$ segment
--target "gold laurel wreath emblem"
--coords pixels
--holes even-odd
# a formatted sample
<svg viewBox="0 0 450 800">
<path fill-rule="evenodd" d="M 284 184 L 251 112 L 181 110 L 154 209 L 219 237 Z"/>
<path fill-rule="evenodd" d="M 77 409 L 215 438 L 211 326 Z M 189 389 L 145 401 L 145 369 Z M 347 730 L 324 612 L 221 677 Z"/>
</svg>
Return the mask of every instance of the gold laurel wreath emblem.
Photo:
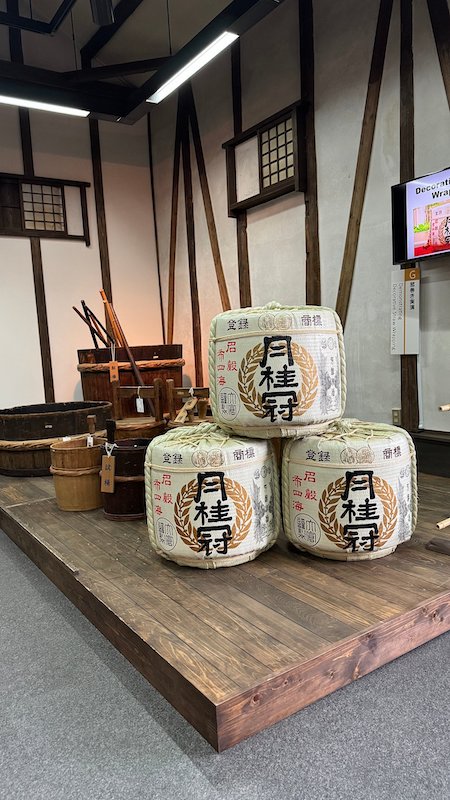
<svg viewBox="0 0 450 800">
<path fill-rule="evenodd" d="M 252 519 L 252 506 L 250 498 L 244 488 L 238 483 L 229 478 L 224 477 L 224 482 L 226 493 L 233 501 L 236 511 L 236 518 L 231 531 L 232 538 L 228 544 L 228 549 L 234 549 L 243 542 L 250 530 Z M 191 506 L 198 489 L 198 483 L 196 479 L 187 484 L 178 492 L 174 508 L 174 515 L 177 531 L 182 541 L 194 551 L 198 552 L 200 548 L 197 538 L 197 528 L 191 523 L 190 516 Z"/>
<path fill-rule="evenodd" d="M 322 494 L 319 503 L 318 514 L 322 530 L 330 541 L 343 550 L 346 546 L 343 527 L 336 517 L 336 509 L 344 491 L 346 483 L 346 478 L 339 478 L 338 480 L 329 484 Z M 381 501 L 383 506 L 383 519 L 378 531 L 379 536 L 375 544 L 376 549 L 383 547 L 395 531 L 398 517 L 398 505 L 394 491 L 386 481 L 376 476 L 373 479 L 374 492 Z"/>
<path fill-rule="evenodd" d="M 255 387 L 255 374 L 264 354 L 264 348 L 263 344 L 259 344 L 246 353 L 241 362 L 238 375 L 238 386 L 240 397 L 245 407 L 254 415 L 260 418 L 264 418 L 264 411 L 262 407 L 262 395 Z M 297 406 L 293 411 L 293 416 L 301 416 L 314 404 L 318 389 L 318 374 L 315 361 L 305 348 L 294 342 L 291 346 L 293 358 L 300 370 L 302 379 L 301 387 L 297 394 Z"/>
</svg>

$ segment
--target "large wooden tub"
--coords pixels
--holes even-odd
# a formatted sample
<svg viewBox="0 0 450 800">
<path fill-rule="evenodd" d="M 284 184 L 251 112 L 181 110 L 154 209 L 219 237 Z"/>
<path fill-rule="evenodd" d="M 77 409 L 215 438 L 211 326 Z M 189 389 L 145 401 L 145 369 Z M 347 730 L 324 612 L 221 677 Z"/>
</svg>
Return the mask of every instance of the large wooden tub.
<svg viewBox="0 0 450 800">
<path fill-rule="evenodd" d="M 106 420 L 112 418 L 112 405 L 108 402 L 80 402 L 55 403 L 23 406 L 0 410 L 0 474 L 23 477 L 48 475 L 51 462 L 50 445 L 66 436 L 79 436 L 88 433 L 88 416 L 95 415 L 97 431 L 103 431 L 106 426 Z"/>
</svg>

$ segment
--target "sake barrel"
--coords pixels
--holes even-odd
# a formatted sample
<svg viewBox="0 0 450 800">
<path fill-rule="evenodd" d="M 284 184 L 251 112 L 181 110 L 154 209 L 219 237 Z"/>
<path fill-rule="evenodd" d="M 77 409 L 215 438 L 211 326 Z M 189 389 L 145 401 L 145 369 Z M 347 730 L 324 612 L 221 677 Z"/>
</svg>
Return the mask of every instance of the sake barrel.
<svg viewBox="0 0 450 800">
<path fill-rule="evenodd" d="M 151 546 L 163 557 L 189 567 L 211 568 L 236 565 L 252 560 L 274 544 L 281 522 L 278 472 L 272 442 L 227 436 L 220 427 L 212 423 L 204 423 L 193 427 L 170 431 L 152 440 L 146 453 L 145 474 L 147 517 Z"/>
<path fill-rule="evenodd" d="M 211 323 L 209 351 L 210 397 L 213 416 L 216 422 L 227 431 L 260 438 L 299 436 L 324 430 L 343 414 L 346 394 L 345 361 L 342 328 L 339 318 L 333 310 L 321 306 L 283 307 L 275 302 L 263 307 L 240 309 L 219 314 Z"/>
<path fill-rule="evenodd" d="M 321 557 L 350 561 L 379 558 L 393 552 L 399 544 L 410 539 L 417 521 L 417 481 L 415 448 L 410 436 L 402 429 L 388 425 L 341 419 L 320 436 L 315 435 L 288 442 L 284 450 L 282 471 L 283 514 L 285 533 L 295 547 Z"/>
</svg>

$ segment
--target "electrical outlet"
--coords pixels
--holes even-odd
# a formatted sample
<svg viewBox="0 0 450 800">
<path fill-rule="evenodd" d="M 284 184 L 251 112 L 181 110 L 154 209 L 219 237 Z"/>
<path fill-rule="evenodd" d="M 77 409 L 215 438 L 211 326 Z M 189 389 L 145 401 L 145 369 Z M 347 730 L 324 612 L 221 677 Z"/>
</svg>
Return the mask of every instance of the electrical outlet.
<svg viewBox="0 0 450 800">
<path fill-rule="evenodd" d="M 395 409 L 392 409 L 392 424 L 395 425 L 400 426 L 401 424 L 401 409 L 397 408 L 393 408 Z"/>
</svg>

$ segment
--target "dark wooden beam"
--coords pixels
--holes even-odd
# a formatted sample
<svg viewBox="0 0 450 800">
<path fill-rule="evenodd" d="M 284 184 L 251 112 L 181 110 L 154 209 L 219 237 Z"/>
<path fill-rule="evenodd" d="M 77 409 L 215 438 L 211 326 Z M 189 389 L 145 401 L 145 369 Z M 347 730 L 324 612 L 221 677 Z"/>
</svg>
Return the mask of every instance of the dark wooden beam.
<svg viewBox="0 0 450 800">
<path fill-rule="evenodd" d="M 115 22 L 108 26 L 101 27 L 82 48 L 80 52 L 83 66 L 88 66 L 94 56 L 98 54 L 114 36 L 128 19 L 141 4 L 143 0 L 121 0 L 114 10 Z"/>
<path fill-rule="evenodd" d="M 56 32 L 74 5 L 77 0 L 64 0 L 56 10 L 50 22 L 34 19 L 30 17 L 22 16 L 18 12 L 0 12 L 0 25 L 6 25 L 17 30 L 24 30 L 40 34 L 52 35 Z"/>
<path fill-rule="evenodd" d="M 188 101 L 184 92 L 180 92 L 180 101 L 182 105 L 181 126 L 181 142 L 183 169 L 186 228 L 191 301 L 192 321 L 192 329 L 195 369 L 195 385 L 199 387 L 203 386 L 202 344 L 200 311 L 196 263 L 195 232 L 191 164 L 188 109 Z"/>
<path fill-rule="evenodd" d="M 147 116 L 147 135 L 148 143 L 149 165 L 150 181 L 152 208 L 153 226 L 155 241 L 155 245 L 157 268 L 161 319 L 163 343 L 166 344 L 166 340 L 165 319 L 162 293 L 161 274 L 160 253 L 159 242 L 156 207 L 155 184 L 154 178 L 153 155 L 152 141 L 151 122 L 150 113 Z"/>
<path fill-rule="evenodd" d="M 336 306 L 336 310 L 345 326 L 350 298 L 359 237 L 360 228 L 373 143 L 380 91 L 392 10 L 393 0 L 380 0 L 379 11 L 376 30 L 360 139 L 352 198 Z"/>
<path fill-rule="evenodd" d="M 168 344 L 173 344 L 174 322 L 175 292 L 175 274 L 178 209 L 179 185 L 181 144 L 181 127 L 182 119 L 181 100 L 179 96 L 178 100 L 174 147 L 173 171 L 172 182 L 171 216 L 170 231 L 169 258 L 168 295 L 168 309 L 167 340 Z"/>
<path fill-rule="evenodd" d="M 314 305 L 321 305 L 321 286 L 320 263 L 317 171 L 315 133 L 315 98 L 314 29 L 313 0 L 299 0 L 298 6 L 299 20 L 300 65 L 301 81 L 301 99 L 306 102 L 305 127 L 306 153 L 305 227 L 306 249 L 306 303 Z"/>
<path fill-rule="evenodd" d="M 450 109 L 450 11 L 446 0 L 427 0 L 431 23 L 435 40 L 438 55 L 449 107 Z"/>
<path fill-rule="evenodd" d="M 247 213 L 245 210 L 237 211 L 236 220 L 239 285 L 240 306 L 244 308 L 252 306 L 247 229 Z M 231 52 L 231 65 L 232 93 L 234 136 L 236 136 L 242 132 L 242 104 L 240 39 L 232 45 Z"/>
<path fill-rule="evenodd" d="M 121 63 L 98 67 L 89 68 L 61 73 L 71 84 L 85 83 L 93 81 L 138 74 L 157 70 L 160 67 L 167 62 L 170 57 L 160 57 Z"/>
<path fill-rule="evenodd" d="M 210 243 L 215 269 L 217 282 L 223 311 L 230 310 L 231 306 L 220 251 L 214 215 L 208 181 L 195 102 L 191 84 L 186 85 L 185 92 L 192 132 L 193 143 L 196 156 L 199 177 L 207 225 Z"/>
<path fill-rule="evenodd" d="M 44 281 L 40 238 L 30 237 L 30 244 L 34 286 L 39 338 L 45 401 L 50 403 L 55 401 L 53 375 Z M 32 176 L 34 175 L 34 166 L 29 112 L 25 109 L 19 109 L 19 121 L 24 172 Z M 10 56 L 12 61 L 23 64 L 23 53 L 20 29 L 10 28 L 9 33 Z M 8 12 L 18 13 L 18 0 L 8 0 L 7 5 Z"/>
<path fill-rule="evenodd" d="M 412 0 L 400 0 L 400 20 L 401 24 L 400 45 L 400 181 L 405 182 L 413 179 L 415 170 L 414 161 L 414 76 L 413 53 L 413 15 Z M 401 355 L 401 402 L 402 424 L 406 429 L 413 431 L 417 430 L 419 423 L 417 355 Z"/>
<path fill-rule="evenodd" d="M 99 124 L 97 120 L 89 119 L 89 125 L 94 189 L 96 209 L 98 237 L 102 280 L 102 286 L 110 303 L 112 301 L 112 293 L 110 267 L 105 208 L 103 186 L 100 139 L 99 136 Z"/>
</svg>

